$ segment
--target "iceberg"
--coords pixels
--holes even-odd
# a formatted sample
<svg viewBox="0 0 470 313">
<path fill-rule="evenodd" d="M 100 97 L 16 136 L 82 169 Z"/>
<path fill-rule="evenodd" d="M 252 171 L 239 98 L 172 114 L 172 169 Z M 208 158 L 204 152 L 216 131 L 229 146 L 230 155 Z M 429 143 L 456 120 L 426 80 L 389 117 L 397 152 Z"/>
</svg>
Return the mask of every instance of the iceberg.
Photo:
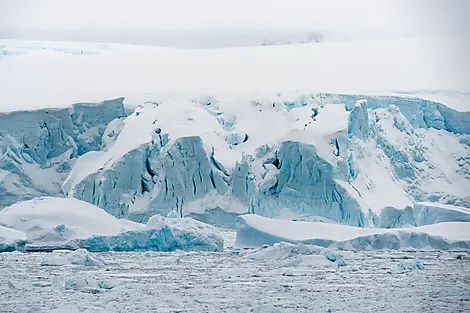
<svg viewBox="0 0 470 313">
<path fill-rule="evenodd" d="M 18 236 L 18 241 L 6 241 L 9 245 L 7 250 L 15 250 L 16 245 L 23 246 L 26 251 L 49 251 L 61 249 L 85 249 L 92 252 L 113 251 L 173 251 L 178 249 L 188 251 L 223 251 L 223 238 L 214 227 L 189 218 L 166 218 L 162 216 L 153 216 L 147 224 L 136 223 L 125 219 L 117 219 L 100 208 L 86 202 L 71 198 L 63 198 L 43 197 L 17 203 L 0 211 L 0 224 L 9 227 L 8 233 Z M 71 255 L 71 259 L 78 258 L 77 262 L 81 262 L 81 257 L 85 257 L 85 263 L 88 255 L 82 251 Z"/>
<path fill-rule="evenodd" d="M 346 250 L 389 249 L 417 248 L 451 249 L 470 249 L 470 222 L 447 222 L 417 227 L 392 229 L 376 228 L 364 228 L 335 224 L 288 221 L 271 219 L 256 215 L 245 215 L 241 217 L 246 225 L 237 232 L 236 247 L 259 247 L 266 244 L 271 245 L 281 242 L 296 244 L 301 243 Z"/>
<path fill-rule="evenodd" d="M 105 265 L 104 261 L 99 258 L 100 257 L 95 256 L 91 253 L 84 249 L 79 249 L 65 255 L 59 256 L 53 256 L 48 258 L 48 259 L 41 263 L 41 266 L 55 266 L 72 265 L 91 266 L 95 266 L 97 267 Z"/>
<path fill-rule="evenodd" d="M 99 235 L 115 235 L 121 233 L 119 232 L 145 226 L 139 224 L 117 219 L 107 213 L 101 209 L 86 202 L 71 198 L 64 198 L 43 197 L 17 203 L 0 211 L 0 223 L 9 227 L 23 232 L 27 235 L 28 243 L 25 247 L 29 250 L 50 250 L 62 248 L 79 248 L 74 245 L 74 240 Z"/>
<path fill-rule="evenodd" d="M 249 254 L 248 257 L 252 259 L 258 260 L 273 261 L 284 266 L 344 266 L 346 265 L 343 255 L 333 250 L 321 247 L 302 244 L 304 243 L 294 244 L 284 242 L 280 242 L 270 246 L 264 246 Z"/>
<path fill-rule="evenodd" d="M 189 218 L 166 218 L 158 215 L 151 218 L 148 222 L 145 229 L 139 229 L 127 231 L 114 236 L 95 236 L 85 239 L 77 240 L 78 246 L 92 252 L 115 251 L 154 251 L 163 252 L 180 250 L 187 251 L 202 251 L 219 252 L 223 251 L 224 243 L 223 237 L 214 227 Z"/>
<path fill-rule="evenodd" d="M 18 250 L 20 251 L 24 250 L 25 245 L 27 241 L 26 234 L 20 231 L 5 227 L 0 225 L 0 252 L 9 252 Z"/>
</svg>

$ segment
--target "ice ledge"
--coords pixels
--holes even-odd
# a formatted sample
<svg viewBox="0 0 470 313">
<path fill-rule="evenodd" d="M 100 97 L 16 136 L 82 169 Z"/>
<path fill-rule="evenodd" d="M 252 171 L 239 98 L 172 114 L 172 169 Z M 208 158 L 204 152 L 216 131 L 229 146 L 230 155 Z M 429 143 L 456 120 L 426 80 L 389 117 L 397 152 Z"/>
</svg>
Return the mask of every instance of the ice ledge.
<svg viewBox="0 0 470 313">
<path fill-rule="evenodd" d="M 271 245 L 279 242 L 302 243 L 349 250 L 390 249 L 417 248 L 416 249 L 430 248 L 446 250 L 451 249 L 470 249 L 470 223 L 464 222 L 448 222 L 412 228 L 391 229 L 373 228 L 361 228 L 336 224 L 288 221 L 271 219 L 255 215 L 245 215 L 241 217 L 245 225 L 237 232 L 236 246 L 243 247 L 257 247 L 266 244 Z"/>
</svg>

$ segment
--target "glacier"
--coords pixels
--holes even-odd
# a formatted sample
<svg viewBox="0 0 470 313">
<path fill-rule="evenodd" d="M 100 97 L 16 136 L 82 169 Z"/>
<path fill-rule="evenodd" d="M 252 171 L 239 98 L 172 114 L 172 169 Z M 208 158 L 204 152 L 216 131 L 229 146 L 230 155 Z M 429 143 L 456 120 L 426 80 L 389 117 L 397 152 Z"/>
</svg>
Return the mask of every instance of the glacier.
<svg viewBox="0 0 470 313">
<path fill-rule="evenodd" d="M 468 83 L 456 74 L 465 74 L 461 67 L 438 66 L 442 51 L 454 40 L 441 42 L 438 38 L 395 38 L 370 42 L 344 42 L 284 47 L 191 51 L 158 48 L 65 43 L 7 42 L 4 50 L 24 55 L 1 58 L 2 68 L 12 76 L 0 75 L 3 104 L 0 116 L 0 210 L 17 202 L 43 196 L 74 198 L 96 205 L 115 217 L 145 223 L 156 214 L 166 216 L 171 212 L 223 227 L 238 229 L 241 225 L 237 217 L 249 213 L 274 218 L 314 219 L 353 226 L 389 228 L 414 227 L 442 222 L 467 221 L 467 210 L 470 206 L 470 119 Z M 57 86 L 61 93 L 50 93 L 50 85 Z M 50 74 L 47 82 L 41 78 L 46 70 Z M 114 75 L 117 67 L 122 75 Z"/>
<path fill-rule="evenodd" d="M 465 209 L 470 207 L 470 112 L 458 111 L 437 102 L 411 97 L 332 94 L 277 95 L 253 98 L 213 97 L 188 98 L 180 95 L 161 102 L 150 102 L 131 110 L 125 109 L 122 97 L 96 104 L 80 103 L 64 109 L 44 109 L 0 114 L 0 143 L 2 153 L 0 161 L 0 209 L 16 202 L 40 196 L 73 197 L 96 205 L 115 217 L 146 223 L 154 214 L 167 215 L 171 211 L 222 227 L 239 228 L 237 215 L 250 213 L 275 218 L 285 209 L 298 216 L 315 216 L 354 226 L 391 228 L 424 225 L 441 221 L 468 221 Z M 420 203 L 431 203 L 432 209 L 424 209 Z M 464 210 L 447 210 L 444 206 L 453 206 Z"/>
<path fill-rule="evenodd" d="M 92 151 L 101 150 L 112 137 L 109 133 L 105 133 L 107 126 L 113 121 L 125 118 L 126 114 L 123 104 L 123 98 L 94 103 L 78 103 L 63 109 L 44 109 L 33 111 L 19 111 L 0 113 L 0 208 L 10 205 L 19 201 L 27 200 L 40 196 L 64 196 L 61 187 L 78 157 Z"/>
<path fill-rule="evenodd" d="M 326 94 L 304 94 L 293 99 L 276 96 L 256 100 L 206 97 L 195 99 L 176 96 L 166 101 L 141 105 L 123 121 L 112 143 L 100 151 L 87 153 L 79 158 L 63 185 L 64 194 L 95 204 L 114 216 L 145 223 L 154 214 L 166 215 L 173 209 L 181 215 L 191 215 L 212 223 L 237 224 L 230 214 L 253 213 L 268 217 L 277 217 L 283 209 L 299 215 L 324 217 L 333 221 L 361 227 L 375 226 L 389 228 L 424 225 L 432 220 L 422 221 L 424 214 L 419 215 L 419 201 L 468 208 L 470 184 L 469 112 L 456 111 L 436 102 L 408 97 Z M 440 210 L 438 215 L 447 215 L 449 210 Z M 230 215 L 214 214 L 218 209 Z"/>
</svg>

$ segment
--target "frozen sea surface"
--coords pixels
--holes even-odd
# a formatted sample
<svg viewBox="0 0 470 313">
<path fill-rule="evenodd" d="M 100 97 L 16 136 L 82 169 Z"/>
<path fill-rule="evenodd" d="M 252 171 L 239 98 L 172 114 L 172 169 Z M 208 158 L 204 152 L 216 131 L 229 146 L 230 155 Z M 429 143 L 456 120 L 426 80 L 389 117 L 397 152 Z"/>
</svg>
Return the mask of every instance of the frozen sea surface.
<svg viewBox="0 0 470 313">
<path fill-rule="evenodd" d="M 276 261 L 253 260 L 248 257 L 249 251 L 227 251 L 218 253 L 175 252 L 168 253 L 96 253 L 107 265 L 98 267 L 82 266 L 39 266 L 51 255 L 46 253 L 5 253 L 0 255 L 0 312 L 127 312 L 253 312 L 272 312 L 263 310 L 269 308 L 283 312 L 466 312 L 470 309 L 470 252 L 452 251 L 380 251 L 345 253 L 346 267 L 331 267 L 285 266 Z"/>
</svg>

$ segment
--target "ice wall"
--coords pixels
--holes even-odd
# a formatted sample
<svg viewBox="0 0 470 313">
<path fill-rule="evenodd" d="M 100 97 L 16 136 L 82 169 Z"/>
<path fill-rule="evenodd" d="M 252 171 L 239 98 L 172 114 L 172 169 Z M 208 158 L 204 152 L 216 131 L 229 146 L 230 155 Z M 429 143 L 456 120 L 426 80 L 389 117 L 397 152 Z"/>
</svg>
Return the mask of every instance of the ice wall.
<svg viewBox="0 0 470 313">
<path fill-rule="evenodd" d="M 271 217 L 279 215 L 281 209 L 287 209 L 298 215 L 319 216 L 356 226 L 404 227 L 418 224 L 413 210 L 415 201 L 431 201 L 464 206 L 470 205 L 466 189 L 469 185 L 467 131 L 466 112 L 458 112 L 434 102 L 411 98 L 320 94 L 322 95 L 304 95 L 294 100 L 251 101 L 249 108 L 239 104 L 240 108 L 224 107 L 223 101 L 210 97 L 188 102 L 181 100 L 170 105 L 154 105 L 137 109 L 132 118 L 148 126 L 122 125 L 123 129 L 150 138 L 123 151 L 111 149 L 99 167 L 76 182 L 64 185 L 67 194 L 100 206 L 115 216 L 144 221 L 154 214 L 167 214 L 171 209 L 183 214 L 191 214 L 194 201 L 214 194 L 233 199 L 245 207 L 244 211 Z M 259 128 L 259 135 L 238 126 L 247 122 L 256 123 L 256 118 L 247 115 L 251 110 L 272 119 L 285 118 L 293 121 L 278 126 L 288 128 L 283 132 L 273 129 L 271 133 Z M 233 208 L 215 199 L 213 206 L 201 208 L 197 214 L 198 218 L 216 223 L 225 223 L 226 216 L 214 215 L 210 209 L 220 209 L 230 213 Z M 211 127 L 202 133 L 197 122 L 199 114 L 204 115 L 205 124 Z M 446 165 L 442 162 L 443 151 L 448 154 Z M 123 141 L 117 136 L 115 140 L 121 145 Z M 171 111 L 167 121 L 161 120 Z M 116 159 L 114 150 L 122 155 Z M 214 216 L 218 216 L 222 221 L 214 221 Z M 262 113 L 268 110 L 276 110 L 271 113 Z M 187 132 L 180 130 L 188 126 Z"/>
<path fill-rule="evenodd" d="M 75 158 L 88 152 L 102 149 L 102 137 L 107 126 L 113 119 L 125 117 L 123 98 L 121 98 L 96 104 L 84 103 L 75 104 L 65 109 L 45 109 L 34 111 L 23 111 L 0 114 L 0 208 L 24 200 L 43 195 L 62 196 L 61 185 L 74 163 Z"/>
<path fill-rule="evenodd" d="M 442 220 L 444 215 L 423 214 L 417 209 L 416 202 L 430 202 L 469 208 L 470 177 L 469 112 L 458 112 L 438 103 L 409 97 L 318 94 L 305 94 L 293 99 L 279 94 L 269 98 L 241 99 L 205 97 L 194 99 L 175 97 L 161 103 L 150 103 L 137 107 L 128 117 L 120 99 L 106 101 L 100 105 L 77 104 L 67 109 L 12 113 L 0 115 L 0 145 L 2 153 L 0 164 L 0 207 L 39 195 L 61 195 L 60 184 L 66 196 L 77 198 L 99 206 L 114 216 L 144 222 L 155 214 L 166 215 L 174 209 L 180 215 L 192 214 L 199 219 L 216 224 L 236 225 L 234 216 L 243 213 L 255 213 L 274 218 L 287 210 L 298 216 L 320 216 L 336 222 L 357 226 L 400 227 L 422 225 Z"/>
</svg>

